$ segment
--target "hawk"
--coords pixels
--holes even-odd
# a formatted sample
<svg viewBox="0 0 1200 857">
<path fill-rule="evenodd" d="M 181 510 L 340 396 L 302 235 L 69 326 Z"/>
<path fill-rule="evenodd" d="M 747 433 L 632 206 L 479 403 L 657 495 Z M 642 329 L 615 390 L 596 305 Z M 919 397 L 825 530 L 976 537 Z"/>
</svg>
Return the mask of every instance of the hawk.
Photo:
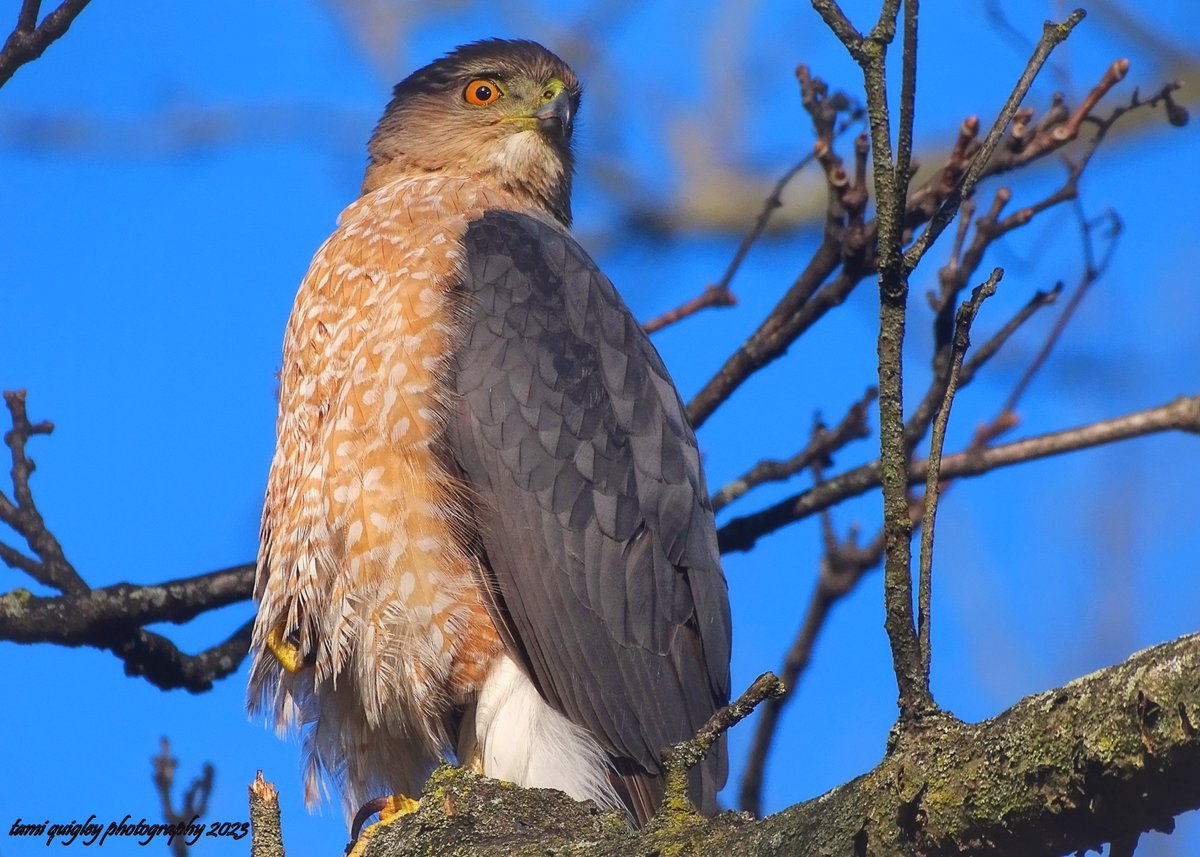
<svg viewBox="0 0 1200 857">
<path fill-rule="evenodd" d="M 729 696 L 730 614 L 709 502 L 694 433 L 663 362 L 611 284 L 571 235 L 572 130 L 582 90 L 565 62 L 534 42 L 491 40 L 462 46 L 400 82 L 372 138 L 363 190 L 317 253 L 299 290 L 284 339 L 276 449 L 267 486 L 258 564 L 249 705 L 281 731 L 304 730 L 306 801 L 319 802 L 325 775 L 340 786 L 347 813 L 384 791 L 416 795 L 437 762 L 450 759 L 521 786 L 554 788 L 646 822 L 664 791 L 659 751 L 692 735 Z M 693 798 L 710 812 L 727 773 L 723 746 L 692 773 Z"/>
</svg>

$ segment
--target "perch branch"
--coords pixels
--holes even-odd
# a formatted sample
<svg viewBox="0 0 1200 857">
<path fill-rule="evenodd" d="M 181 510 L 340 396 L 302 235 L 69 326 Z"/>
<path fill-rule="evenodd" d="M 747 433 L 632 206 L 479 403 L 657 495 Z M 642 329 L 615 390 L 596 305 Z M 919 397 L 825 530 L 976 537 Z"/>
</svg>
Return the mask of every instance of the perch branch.
<svg viewBox="0 0 1200 857">
<path fill-rule="evenodd" d="M 0 88 L 10 80 L 18 68 L 40 57 L 51 44 L 65 34 L 75 19 L 91 0 L 66 0 L 37 25 L 37 18 L 40 8 L 40 0 L 24 0 L 16 26 L 0 50 Z"/>
</svg>

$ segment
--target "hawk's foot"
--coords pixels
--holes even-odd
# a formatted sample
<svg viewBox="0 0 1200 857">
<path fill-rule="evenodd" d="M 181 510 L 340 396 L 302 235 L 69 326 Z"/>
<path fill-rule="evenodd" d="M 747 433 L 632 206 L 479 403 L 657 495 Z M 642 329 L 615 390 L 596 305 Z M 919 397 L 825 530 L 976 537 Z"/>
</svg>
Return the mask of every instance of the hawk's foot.
<svg viewBox="0 0 1200 857">
<path fill-rule="evenodd" d="M 266 640 L 267 647 L 288 672 L 294 674 L 298 672 L 303 666 L 303 659 L 298 647 L 287 641 L 284 635 L 285 622 L 281 620 L 268 634 Z"/>
<path fill-rule="evenodd" d="M 414 813 L 419 807 L 419 801 L 403 795 L 393 795 L 368 801 L 356 814 L 351 831 L 352 838 L 345 851 L 348 857 L 361 857 L 373 835 L 381 828 L 407 815 Z M 363 829 L 366 820 L 378 812 L 380 821 Z"/>
</svg>

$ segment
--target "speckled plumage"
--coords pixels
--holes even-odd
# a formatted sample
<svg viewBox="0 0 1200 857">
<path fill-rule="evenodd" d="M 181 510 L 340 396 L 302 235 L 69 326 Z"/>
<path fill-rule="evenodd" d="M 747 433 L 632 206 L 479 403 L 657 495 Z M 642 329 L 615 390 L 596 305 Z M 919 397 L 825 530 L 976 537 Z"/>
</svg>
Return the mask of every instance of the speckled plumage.
<svg viewBox="0 0 1200 857">
<path fill-rule="evenodd" d="M 309 760 L 305 794 L 315 803 L 323 770 L 339 784 L 347 811 L 387 790 L 416 794 L 434 762 L 454 757 L 525 785 L 555 787 L 611 805 L 622 802 L 643 822 L 660 792 L 658 750 L 692 733 L 729 694 L 729 612 L 695 439 L 662 362 L 611 286 L 569 234 L 570 120 L 578 102 L 578 85 L 562 61 L 532 43 L 485 42 L 461 49 L 401 83 L 373 141 L 364 195 L 342 213 L 337 230 L 318 252 L 298 294 L 285 337 L 277 443 L 264 507 L 249 701 L 282 731 L 303 728 Z M 453 102 L 469 80 L 492 75 L 518 109 L 526 91 L 558 111 L 562 130 L 532 125 L 533 114 L 472 112 Z M 711 807 L 725 775 L 722 749 L 696 778 L 697 797 Z"/>
</svg>

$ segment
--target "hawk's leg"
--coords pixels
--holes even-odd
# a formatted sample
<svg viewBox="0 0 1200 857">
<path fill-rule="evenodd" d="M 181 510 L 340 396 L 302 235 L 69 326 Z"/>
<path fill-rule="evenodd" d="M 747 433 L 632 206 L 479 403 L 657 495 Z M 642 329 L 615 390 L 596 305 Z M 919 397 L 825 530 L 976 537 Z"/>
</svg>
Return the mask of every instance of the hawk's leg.
<svg viewBox="0 0 1200 857">
<path fill-rule="evenodd" d="M 377 798 L 367 802 L 356 814 L 351 831 L 351 841 L 346 845 L 345 853 L 350 857 L 361 857 L 371 838 L 378 829 L 394 822 L 398 819 L 413 813 L 419 808 L 419 801 L 402 795 Z M 368 818 L 377 813 L 381 816 L 379 822 L 364 829 L 363 827 Z"/>
<path fill-rule="evenodd" d="M 287 640 L 284 633 L 285 624 L 282 619 L 268 634 L 266 641 L 267 647 L 277 659 L 287 672 L 295 674 L 303 667 L 303 658 L 298 647 Z"/>
</svg>

